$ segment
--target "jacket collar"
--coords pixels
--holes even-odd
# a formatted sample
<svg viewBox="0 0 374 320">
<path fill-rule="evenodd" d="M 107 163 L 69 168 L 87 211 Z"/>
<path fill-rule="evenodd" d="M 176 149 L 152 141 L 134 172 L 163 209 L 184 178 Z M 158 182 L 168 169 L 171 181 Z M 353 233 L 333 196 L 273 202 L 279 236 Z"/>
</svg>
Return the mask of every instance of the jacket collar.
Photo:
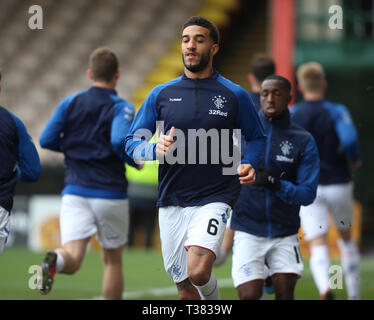
<svg viewBox="0 0 374 320">
<path fill-rule="evenodd" d="M 279 117 L 275 118 L 267 117 L 264 113 L 262 109 L 259 110 L 259 115 L 261 122 L 266 130 L 271 124 L 274 125 L 276 127 L 281 128 L 281 129 L 289 127 L 290 123 L 290 113 L 288 109 Z"/>
<path fill-rule="evenodd" d="M 217 79 L 219 75 L 219 74 L 213 67 L 213 72 L 211 76 L 207 78 L 197 79 L 200 80 L 215 79 Z M 183 73 L 182 78 L 184 80 L 197 80 L 195 79 L 194 79 L 187 77 L 185 73 Z"/>
<path fill-rule="evenodd" d="M 103 88 L 101 87 L 95 86 L 91 86 L 90 89 L 91 91 L 99 93 L 104 93 L 117 95 L 117 91 L 114 89 Z"/>
</svg>

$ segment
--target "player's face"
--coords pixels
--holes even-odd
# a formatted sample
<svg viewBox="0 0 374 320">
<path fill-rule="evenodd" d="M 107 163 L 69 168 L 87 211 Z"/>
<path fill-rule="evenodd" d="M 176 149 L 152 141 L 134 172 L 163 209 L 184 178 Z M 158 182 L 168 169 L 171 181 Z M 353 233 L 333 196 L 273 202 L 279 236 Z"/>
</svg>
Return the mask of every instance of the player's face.
<svg viewBox="0 0 374 320">
<path fill-rule="evenodd" d="M 182 39 L 182 57 L 184 65 L 188 70 L 194 73 L 204 70 L 212 62 L 212 58 L 215 53 L 214 47 L 219 45 L 213 43 L 212 39 L 210 37 L 209 30 L 205 28 L 195 25 L 187 27 L 183 30 Z"/>
<path fill-rule="evenodd" d="M 262 109 L 266 116 L 271 117 L 276 117 L 285 111 L 288 107 L 288 103 L 290 102 L 291 98 L 289 91 L 285 87 L 282 81 L 276 80 L 265 80 L 261 86 L 260 98 Z"/>
</svg>

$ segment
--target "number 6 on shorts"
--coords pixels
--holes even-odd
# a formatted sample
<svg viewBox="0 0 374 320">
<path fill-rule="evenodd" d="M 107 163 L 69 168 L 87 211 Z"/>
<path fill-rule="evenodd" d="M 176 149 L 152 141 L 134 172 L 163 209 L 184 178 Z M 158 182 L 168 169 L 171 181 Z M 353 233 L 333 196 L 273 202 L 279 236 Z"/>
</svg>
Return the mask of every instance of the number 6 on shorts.
<svg viewBox="0 0 374 320">
<path fill-rule="evenodd" d="M 208 223 L 207 232 L 212 235 L 216 235 L 218 231 L 218 229 L 219 221 L 217 219 L 211 218 L 213 219 L 210 219 Z"/>
</svg>

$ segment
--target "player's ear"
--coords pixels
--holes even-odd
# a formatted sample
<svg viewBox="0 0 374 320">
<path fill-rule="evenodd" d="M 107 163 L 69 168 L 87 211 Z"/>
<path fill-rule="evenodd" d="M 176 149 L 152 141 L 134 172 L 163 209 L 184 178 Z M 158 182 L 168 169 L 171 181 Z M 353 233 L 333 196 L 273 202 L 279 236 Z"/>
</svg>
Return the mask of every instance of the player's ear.
<svg viewBox="0 0 374 320">
<path fill-rule="evenodd" d="M 118 80 L 120 76 L 120 70 L 119 68 L 116 72 L 115 77 L 116 80 Z"/>
<path fill-rule="evenodd" d="M 253 73 L 248 73 L 247 77 L 248 83 L 252 85 L 254 84 L 255 80 Z"/>
<path fill-rule="evenodd" d="M 287 100 L 287 105 L 289 105 L 292 99 L 292 95 L 289 95 L 288 100 L 287 98 L 288 102 Z"/>
<path fill-rule="evenodd" d="M 214 56 L 218 53 L 219 49 L 219 45 L 215 43 L 215 44 L 212 45 L 211 50 L 212 56 Z"/>
<path fill-rule="evenodd" d="M 90 80 L 93 80 L 93 74 L 91 69 L 88 69 L 87 74 Z"/>
<path fill-rule="evenodd" d="M 323 80 L 322 84 L 322 88 L 325 90 L 326 90 L 328 85 L 326 80 Z"/>
</svg>

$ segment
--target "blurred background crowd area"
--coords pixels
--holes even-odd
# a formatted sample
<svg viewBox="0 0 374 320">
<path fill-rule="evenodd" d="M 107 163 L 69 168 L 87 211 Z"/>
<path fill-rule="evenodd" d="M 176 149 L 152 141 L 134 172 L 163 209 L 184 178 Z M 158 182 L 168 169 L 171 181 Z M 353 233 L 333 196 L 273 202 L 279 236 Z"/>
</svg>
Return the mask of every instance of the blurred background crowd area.
<svg viewBox="0 0 374 320">
<path fill-rule="evenodd" d="M 363 166 L 354 173 L 356 207 L 355 211 L 357 234 L 356 239 L 361 242 L 362 251 L 369 252 L 374 250 L 374 170 L 370 167 L 374 160 L 374 152 L 371 141 L 374 124 L 374 110 L 372 106 L 374 94 L 374 1 L 368 0 L 142 0 L 0 0 L 0 67 L 3 76 L 0 104 L 9 109 L 23 120 L 36 144 L 42 161 L 43 169 L 40 181 L 33 185 L 18 184 L 14 212 L 11 221 L 12 236 L 8 245 L 31 245 L 30 234 L 35 234 L 32 210 L 41 212 L 40 207 L 47 208 L 45 195 L 58 196 L 63 186 L 63 160 L 61 155 L 40 149 L 38 140 L 42 130 L 60 100 L 66 96 L 91 86 L 87 76 L 88 56 L 96 47 L 107 46 L 113 49 L 119 58 L 121 74 L 117 87 L 118 95 L 132 102 L 137 109 L 154 86 L 179 76 L 183 71 L 180 47 L 181 26 L 190 15 L 201 14 L 215 22 L 221 31 L 221 47 L 214 64 L 218 72 L 250 91 L 247 76 L 252 58 L 261 52 L 272 56 L 277 65 L 277 73 L 289 78 L 296 89 L 295 70 L 301 63 L 318 60 L 324 67 L 327 75 L 328 87 L 326 98 L 347 105 L 359 132 Z M 158 246 L 155 200 L 157 193 L 157 165 L 151 163 L 140 173 L 128 170 L 132 226 L 130 244 L 149 247 Z M 43 11 L 43 29 L 30 29 L 29 20 L 33 14 L 28 11 L 32 5 L 39 5 Z M 342 7 L 342 29 L 333 29 L 328 25 L 333 14 L 328 10 L 335 5 Z M 57 238 L 58 224 L 54 219 L 44 231 L 51 238 Z M 300 100 L 300 94 L 294 89 L 294 101 Z M 57 199 L 52 210 L 59 212 Z M 41 246 L 55 246 L 48 241 Z M 41 204 L 34 205 L 41 199 Z"/>
</svg>

